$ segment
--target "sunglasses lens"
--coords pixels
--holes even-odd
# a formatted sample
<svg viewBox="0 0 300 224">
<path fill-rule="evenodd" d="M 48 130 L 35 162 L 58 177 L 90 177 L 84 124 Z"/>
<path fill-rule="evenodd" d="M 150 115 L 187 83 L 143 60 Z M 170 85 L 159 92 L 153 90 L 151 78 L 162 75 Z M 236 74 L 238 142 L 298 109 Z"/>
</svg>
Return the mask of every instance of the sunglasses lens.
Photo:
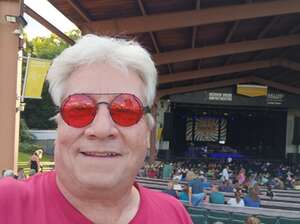
<svg viewBox="0 0 300 224">
<path fill-rule="evenodd" d="M 122 126 L 130 126 L 135 124 L 140 120 L 143 115 L 143 109 L 141 101 L 135 96 L 130 94 L 121 94 L 115 98 L 111 103 L 110 107 L 110 111 L 112 119 L 119 125 Z"/>
<path fill-rule="evenodd" d="M 63 120 L 69 125 L 73 127 L 80 128 L 85 126 L 91 123 L 93 120 L 96 114 L 97 110 L 97 106 L 93 99 L 88 96 L 84 95 L 77 94 L 69 96 L 64 102 L 63 101 L 61 112 Z"/>
</svg>

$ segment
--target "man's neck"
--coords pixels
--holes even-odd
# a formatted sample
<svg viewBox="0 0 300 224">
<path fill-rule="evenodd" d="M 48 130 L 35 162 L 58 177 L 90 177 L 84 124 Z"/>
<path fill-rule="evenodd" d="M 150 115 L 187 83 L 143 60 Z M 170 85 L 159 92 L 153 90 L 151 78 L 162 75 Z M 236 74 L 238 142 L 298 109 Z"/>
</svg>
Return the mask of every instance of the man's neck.
<svg viewBox="0 0 300 224">
<path fill-rule="evenodd" d="M 129 223 L 131 219 L 135 216 L 138 210 L 140 201 L 140 195 L 138 191 L 134 185 L 130 186 L 125 190 L 119 190 L 116 192 L 106 192 L 99 189 L 94 192 L 92 199 L 90 197 L 92 193 L 87 191 L 86 194 L 82 193 L 84 191 L 75 192 L 70 189 L 66 188 L 59 180 L 59 178 L 56 180 L 58 188 L 68 201 L 87 218 L 96 224 L 118 224 Z"/>
</svg>

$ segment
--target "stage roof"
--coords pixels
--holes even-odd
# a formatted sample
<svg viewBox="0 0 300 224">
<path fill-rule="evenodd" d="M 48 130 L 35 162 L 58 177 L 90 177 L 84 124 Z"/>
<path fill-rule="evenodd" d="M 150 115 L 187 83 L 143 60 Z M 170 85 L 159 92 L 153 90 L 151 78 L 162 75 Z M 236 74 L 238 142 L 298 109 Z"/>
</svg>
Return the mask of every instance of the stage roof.
<svg viewBox="0 0 300 224">
<path fill-rule="evenodd" d="M 188 92 L 234 85 L 238 83 L 253 83 L 265 85 L 291 93 L 300 94 L 300 0 L 294 0 L 164 0 L 76 0 L 49 0 L 53 5 L 80 28 L 83 33 L 92 33 L 134 37 L 151 52 L 156 63 L 159 73 L 159 96 L 166 96 L 171 94 Z"/>
</svg>

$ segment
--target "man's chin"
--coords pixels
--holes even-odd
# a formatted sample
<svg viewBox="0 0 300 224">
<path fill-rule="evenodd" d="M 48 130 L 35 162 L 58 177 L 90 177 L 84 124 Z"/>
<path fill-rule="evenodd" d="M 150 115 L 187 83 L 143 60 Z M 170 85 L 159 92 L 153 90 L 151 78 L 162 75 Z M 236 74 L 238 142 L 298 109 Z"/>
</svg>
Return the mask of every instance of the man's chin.
<svg viewBox="0 0 300 224">
<path fill-rule="evenodd" d="M 84 188 L 89 189 L 95 188 L 100 189 L 106 189 L 110 190 L 118 185 L 121 181 L 117 176 L 112 174 L 108 174 L 102 175 L 98 173 L 93 173 L 91 174 L 84 174 L 84 176 L 80 176 L 78 179 L 80 183 Z"/>
</svg>

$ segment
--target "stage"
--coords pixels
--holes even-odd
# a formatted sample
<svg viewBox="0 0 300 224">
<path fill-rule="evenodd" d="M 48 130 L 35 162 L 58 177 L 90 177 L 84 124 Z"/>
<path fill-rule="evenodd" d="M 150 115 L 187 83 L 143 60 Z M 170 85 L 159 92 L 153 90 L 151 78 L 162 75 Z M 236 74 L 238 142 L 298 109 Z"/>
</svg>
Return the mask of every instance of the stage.
<svg viewBox="0 0 300 224">
<path fill-rule="evenodd" d="M 199 158 L 204 157 L 208 158 L 221 159 L 231 158 L 240 159 L 262 159 L 266 158 L 271 159 L 279 159 L 285 157 L 287 111 L 283 109 L 250 108 L 228 107 L 225 106 L 221 107 L 213 106 L 177 104 L 172 107 L 169 119 L 172 124 L 172 130 L 164 130 L 163 137 L 168 133 L 170 144 L 170 156 L 173 158 L 180 157 Z"/>
</svg>

